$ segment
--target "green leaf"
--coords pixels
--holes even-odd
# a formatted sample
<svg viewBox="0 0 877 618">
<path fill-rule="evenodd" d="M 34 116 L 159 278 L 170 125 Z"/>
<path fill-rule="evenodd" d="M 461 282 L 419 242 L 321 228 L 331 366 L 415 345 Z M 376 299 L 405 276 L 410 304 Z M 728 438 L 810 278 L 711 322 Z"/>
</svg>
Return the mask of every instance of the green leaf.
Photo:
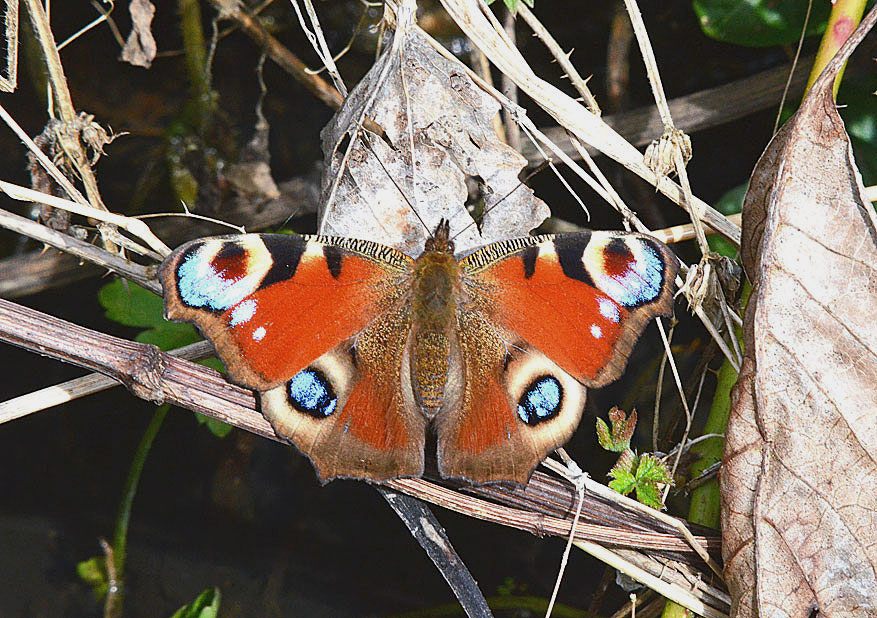
<svg viewBox="0 0 877 618">
<path fill-rule="evenodd" d="M 622 453 L 618 461 L 608 474 L 613 480 L 609 484 L 610 488 L 624 495 L 628 495 L 635 490 L 638 501 L 653 508 L 659 509 L 663 508 L 660 496 L 659 485 L 672 483 L 669 472 L 663 463 L 651 455 L 645 454 L 638 457 L 629 449 Z"/>
<path fill-rule="evenodd" d="M 609 487 L 614 490 L 623 495 L 626 495 L 632 492 L 636 486 L 636 479 L 634 475 L 626 470 L 620 469 L 616 470 L 614 469 L 609 473 L 614 479 L 609 483 Z"/>
<path fill-rule="evenodd" d="M 233 426 L 217 419 L 203 415 L 195 411 L 195 417 L 197 422 L 203 425 L 214 435 L 219 438 L 223 438 L 229 434 L 232 430 Z"/>
<path fill-rule="evenodd" d="M 701 28 L 706 35 L 717 40 L 749 47 L 759 47 L 790 44 L 798 41 L 804 23 L 807 10 L 807 0 L 693 0 L 693 8 L 700 22 Z M 817 35 L 824 31 L 831 6 L 829 2 L 814 2 L 807 29 L 807 35 Z"/>
<path fill-rule="evenodd" d="M 748 187 L 748 181 L 729 190 L 719 198 L 719 200 L 714 204 L 714 208 L 724 215 L 736 214 L 741 212 L 743 200 Z M 712 251 L 732 259 L 735 258 L 738 252 L 736 247 L 730 242 L 717 234 L 713 234 L 708 237 L 708 243 Z"/>
<path fill-rule="evenodd" d="M 202 592 L 191 604 L 185 605 L 176 611 L 170 618 L 217 618 L 221 600 L 221 594 L 219 588 L 210 588 Z"/>
<path fill-rule="evenodd" d="M 646 505 L 659 510 L 664 507 L 660 497 L 659 484 L 668 484 L 672 482 L 669 471 L 663 463 L 649 454 L 644 454 L 640 458 L 636 473 L 636 486 L 637 500 Z"/>
<path fill-rule="evenodd" d="M 95 597 L 98 601 L 102 601 L 106 596 L 108 589 L 108 575 L 104 556 L 95 556 L 76 564 L 76 572 L 79 578 L 90 587 Z"/>
<path fill-rule="evenodd" d="M 597 418 L 596 428 L 599 445 L 606 450 L 613 452 L 623 452 L 630 448 L 630 441 L 636 426 L 637 418 L 636 410 L 633 409 L 629 417 L 621 410 L 616 406 L 609 411 L 609 415 L 611 424 L 611 431 L 602 419 Z"/>
<path fill-rule="evenodd" d="M 163 301 L 159 296 L 135 284 L 118 279 L 100 288 L 98 295 L 98 299 L 105 312 L 107 318 L 127 326 L 143 328 L 150 328 L 158 326 L 166 322 L 163 318 Z"/>
</svg>

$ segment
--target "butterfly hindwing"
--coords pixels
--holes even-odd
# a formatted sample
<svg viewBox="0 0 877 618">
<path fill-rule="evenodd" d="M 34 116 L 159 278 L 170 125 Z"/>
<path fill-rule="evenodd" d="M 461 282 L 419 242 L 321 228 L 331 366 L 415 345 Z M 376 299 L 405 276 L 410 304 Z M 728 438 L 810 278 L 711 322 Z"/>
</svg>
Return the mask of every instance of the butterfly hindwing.
<svg viewBox="0 0 877 618">
<path fill-rule="evenodd" d="M 410 258 L 387 247 L 365 241 L 307 236 L 249 234 L 196 240 L 177 249 L 162 265 L 160 277 L 165 293 L 166 316 L 170 319 L 194 322 L 212 342 L 234 381 L 251 388 L 265 390 L 289 379 L 309 363 L 360 331 L 372 320 L 398 301 L 409 273 Z"/>
<path fill-rule="evenodd" d="M 467 275 L 464 280 L 490 321 L 511 332 L 542 352 L 575 378 L 590 387 L 602 386 L 620 377 L 632 347 L 648 320 L 658 315 L 669 315 L 672 311 L 671 283 L 678 269 L 678 261 L 665 245 L 645 235 L 607 232 L 583 232 L 511 240 L 489 245 L 463 260 L 461 264 Z"/>
<path fill-rule="evenodd" d="M 260 394 L 261 410 L 279 435 L 292 442 L 311 459 L 323 483 L 339 476 L 380 480 L 401 476 L 420 476 L 423 471 L 423 454 L 427 419 L 415 406 L 410 387 L 403 388 L 405 377 L 402 366 L 410 323 L 407 307 L 402 306 L 381 316 L 353 339 L 344 342 L 312 363 L 285 383 Z"/>
<path fill-rule="evenodd" d="M 460 401 L 451 413 L 436 417 L 438 463 L 441 474 L 447 477 L 460 477 L 476 483 L 507 480 L 525 484 L 537 464 L 549 453 L 566 442 L 578 425 L 585 404 L 585 389 L 581 384 L 544 355 L 510 333 L 500 333 L 495 326 L 484 322 L 482 316 L 475 312 L 459 312 L 457 323 L 458 337 L 463 360 L 465 377 Z"/>
</svg>

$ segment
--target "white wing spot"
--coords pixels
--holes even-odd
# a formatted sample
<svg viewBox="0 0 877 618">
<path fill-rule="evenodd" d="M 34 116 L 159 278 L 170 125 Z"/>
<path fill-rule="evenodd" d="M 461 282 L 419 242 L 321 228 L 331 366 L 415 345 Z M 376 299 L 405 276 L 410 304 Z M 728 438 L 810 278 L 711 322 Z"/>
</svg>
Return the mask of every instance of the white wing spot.
<svg viewBox="0 0 877 618">
<path fill-rule="evenodd" d="M 264 337 L 266 333 L 266 329 L 264 327 L 260 326 L 253 331 L 252 335 L 252 339 L 256 341 L 261 341 Z"/>
<path fill-rule="evenodd" d="M 230 322 L 230 326 L 236 326 L 240 324 L 248 322 L 254 315 L 257 308 L 257 304 L 255 300 L 251 299 L 242 302 L 233 309 Z"/>
<path fill-rule="evenodd" d="M 602 332 L 601 328 L 597 325 L 596 324 L 592 324 L 590 328 L 590 332 L 595 339 L 598 339 L 602 337 Z"/>
<path fill-rule="evenodd" d="M 603 297 L 598 298 L 599 311 L 604 317 L 616 323 L 620 322 L 620 313 L 617 304 L 609 298 Z"/>
</svg>

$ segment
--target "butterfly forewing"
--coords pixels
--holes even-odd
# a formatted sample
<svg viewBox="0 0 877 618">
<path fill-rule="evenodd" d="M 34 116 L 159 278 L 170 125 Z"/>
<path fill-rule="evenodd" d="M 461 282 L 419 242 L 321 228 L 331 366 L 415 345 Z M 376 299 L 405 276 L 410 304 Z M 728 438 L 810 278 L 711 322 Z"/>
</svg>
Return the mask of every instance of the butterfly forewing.
<svg viewBox="0 0 877 618">
<path fill-rule="evenodd" d="M 666 246 L 645 235 L 604 232 L 577 233 L 517 239 L 487 246 L 462 261 L 466 284 L 480 310 L 488 316 L 491 323 L 512 332 L 547 356 L 586 386 L 599 387 L 617 379 L 622 372 L 631 348 L 650 318 L 672 313 L 672 296 L 670 285 L 678 269 L 678 262 Z"/>
<path fill-rule="evenodd" d="M 245 386 L 265 390 L 288 380 L 309 363 L 359 331 L 403 296 L 412 259 L 387 247 L 366 241 L 285 235 L 258 235 L 254 234 L 196 240 L 177 249 L 163 264 L 159 276 L 165 291 L 166 315 L 169 319 L 192 321 L 213 342 L 232 379 Z"/>
</svg>

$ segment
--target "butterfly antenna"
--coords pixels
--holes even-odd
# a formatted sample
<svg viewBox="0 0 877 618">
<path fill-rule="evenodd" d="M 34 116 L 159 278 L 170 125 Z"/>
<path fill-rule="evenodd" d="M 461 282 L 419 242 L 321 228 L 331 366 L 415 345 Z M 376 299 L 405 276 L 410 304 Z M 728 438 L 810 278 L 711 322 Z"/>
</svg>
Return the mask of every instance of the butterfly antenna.
<svg viewBox="0 0 877 618">
<path fill-rule="evenodd" d="M 362 141 L 373 155 L 375 159 L 381 167 L 386 175 L 394 185 L 411 209 L 415 216 L 430 236 L 432 235 L 434 230 L 430 229 L 426 222 L 417 211 L 414 205 L 409 199 L 401 186 L 396 181 L 372 147 L 369 138 L 374 134 L 363 129 L 362 135 L 364 139 Z"/>
<path fill-rule="evenodd" d="M 551 164 L 551 159 L 545 159 L 532 171 L 527 174 L 524 178 L 520 180 L 518 184 L 500 199 L 491 206 L 485 209 L 481 216 L 482 220 L 486 214 L 494 209 L 504 202 L 509 197 L 519 189 L 523 185 L 533 177 L 542 171 Z M 478 222 L 473 220 L 456 233 L 449 241 L 452 241 Z"/>
</svg>

